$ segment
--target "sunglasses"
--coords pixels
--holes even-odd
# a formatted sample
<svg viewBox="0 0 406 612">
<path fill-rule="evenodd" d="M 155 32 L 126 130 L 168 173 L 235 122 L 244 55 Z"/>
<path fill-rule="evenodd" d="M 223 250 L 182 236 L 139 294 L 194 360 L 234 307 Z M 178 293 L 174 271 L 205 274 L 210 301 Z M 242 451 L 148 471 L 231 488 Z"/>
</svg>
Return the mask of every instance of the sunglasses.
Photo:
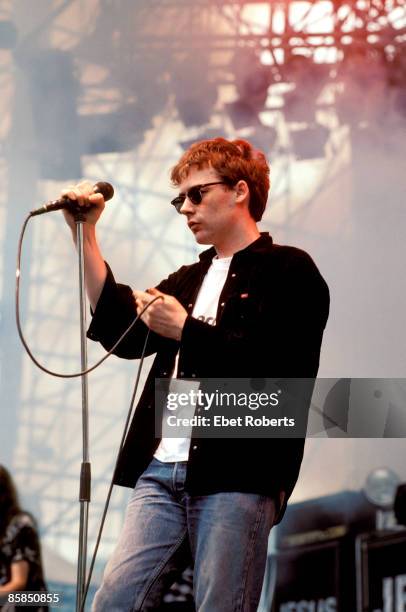
<svg viewBox="0 0 406 612">
<path fill-rule="evenodd" d="M 185 201 L 186 197 L 195 205 L 198 205 L 202 202 L 203 196 L 205 192 L 202 192 L 202 189 L 207 187 L 226 183 L 223 181 L 214 182 L 193 186 L 183 194 L 180 194 L 170 202 L 176 209 L 179 214 L 182 206 Z"/>
</svg>

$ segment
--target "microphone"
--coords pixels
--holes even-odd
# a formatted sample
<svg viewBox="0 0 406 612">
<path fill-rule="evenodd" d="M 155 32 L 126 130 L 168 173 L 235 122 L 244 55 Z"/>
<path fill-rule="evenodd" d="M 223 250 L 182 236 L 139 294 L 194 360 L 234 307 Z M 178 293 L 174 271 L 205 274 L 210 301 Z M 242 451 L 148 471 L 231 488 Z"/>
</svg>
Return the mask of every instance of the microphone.
<svg viewBox="0 0 406 612">
<path fill-rule="evenodd" d="M 76 213 L 78 208 L 79 209 L 84 212 L 91 207 L 78 207 L 76 201 L 69 199 L 66 195 L 65 197 L 46 203 L 41 207 L 30 212 L 30 216 L 35 216 L 62 209 L 66 209 Z M 114 189 L 110 183 L 101 181 L 96 183 L 93 188 L 93 194 L 101 193 L 106 201 L 110 200 L 114 194 Z"/>
</svg>

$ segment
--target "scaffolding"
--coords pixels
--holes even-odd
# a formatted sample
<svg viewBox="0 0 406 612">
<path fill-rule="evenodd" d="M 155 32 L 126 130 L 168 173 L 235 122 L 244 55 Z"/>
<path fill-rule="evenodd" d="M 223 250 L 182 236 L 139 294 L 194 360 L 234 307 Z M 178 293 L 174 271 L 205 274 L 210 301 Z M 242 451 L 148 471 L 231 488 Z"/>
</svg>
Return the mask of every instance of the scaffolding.
<svg viewBox="0 0 406 612">
<path fill-rule="evenodd" d="M 44 125 L 51 122 L 52 98 L 41 119 L 32 103 L 33 86 L 29 78 L 36 60 L 56 50 L 72 60 L 73 73 L 68 77 L 77 89 L 71 104 L 76 113 L 72 124 L 80 147 L 71 152 L 56 138 L 55 153 L 68 162 L 81 163 L 82 175 L 92 181 L 109 180 L 117 190 L 116 202 L 109 205 L 100 228 L 100 239 L 114 269 L 120 269 L 120 280 L 141 287 L 157 283 L 163 275 L 196 258 L 197 248 L 167 203 L 171 197 L 168 170 L 182 151 L 181 143 L 215 134 L 258 139 L 273 164 L 272 225 L 287 242 L 294 226 L 303 222 L 316 199 L 347 171 L 351 146 L 351 129 L 340 119 L 336 103 L 340 89 L 338 64 L 353 45 L 378 55 L 385 48 L 393 57 L 406 41 L 406 7 L 402 0 L 312 3 L 197 0 L 44 0 L 36 2 L 35 17 L 28 9 L 28 0 L 2 2 L 0 20 L 13 20 L 20 35 L 16 49 L 0 49 L 0 172 L 3 188 L 0 198 L 2 261 L 2 311 L 1 380 L 8 433 L 2 441 L 4 456 L 12 463 L 23 497 L 40 520 L 45 543 L 63 556 L 75 561 L 77 534 L 77 495 L 80 460 L 80 388 L 78 382 L 45 379 L 30 363 L 15 340 L 13 291 L 18 230 L 27 211 L 52 197 L 80 176 L 48 176 L 41 161 L 44 154 Z M 33 221 L 24 246 L 22 307 L 27 337 L 39 359 L 59 371 L 70 372 L 78 369 L 77 297 L 75 293 L 75 259 L 60 215 Z M 112 358 L 90 378 L 91 458 L 93 468 L 90 543 L 94 540 L 135 375 L 135 365 Z M 299 159 L 282 102 L 293 85 L 286 85 L 286 68 L 294 55 L 312 59 L 324 68 L 324 88 L 315 112 L 328 133 L 323 154 L 316 159 Z M 254 94 L 257 85 L 264 102 L 262 108 L 250 108 L 256 123 L 238 126 L 229 114 L 229 105 Z M 109 554 L 121 525 L 126 492 L 121 490 L 114 495 L 101 558 Z M 269 81 L 247 82 L 253 69 L 261 75 L 265 66 Z M 305 194 L 294 186 L 305 175 L 310 176 Z M 245 54 L 258 60 L 253 68 L 238 61 Z M 92 345 L 90 363 L 102 353 Z M 271 226 L 270 214 L 265 215 L 263 229 Z M 64 95 L 64 105 L 73 93 L 68 87 Z M 65 118 L 60 116 L 62 138 Z"/>
</svg>

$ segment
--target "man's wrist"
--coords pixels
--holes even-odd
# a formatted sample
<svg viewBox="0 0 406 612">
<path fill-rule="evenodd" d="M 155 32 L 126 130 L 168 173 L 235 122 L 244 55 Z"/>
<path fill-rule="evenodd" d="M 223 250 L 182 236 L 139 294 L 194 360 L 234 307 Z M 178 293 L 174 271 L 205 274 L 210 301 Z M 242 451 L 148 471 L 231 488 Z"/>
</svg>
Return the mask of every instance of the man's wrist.
<svg viewBox="0 0 406 612">
<path fill-rule="evenodd" d="M 180 342 L 182 337 L 183 331 L 185 324 L 186 320 L 188 316 L 187 312 L 185 312 L 180 322 L 175 339 L 176 340 Z"/>
</svg>

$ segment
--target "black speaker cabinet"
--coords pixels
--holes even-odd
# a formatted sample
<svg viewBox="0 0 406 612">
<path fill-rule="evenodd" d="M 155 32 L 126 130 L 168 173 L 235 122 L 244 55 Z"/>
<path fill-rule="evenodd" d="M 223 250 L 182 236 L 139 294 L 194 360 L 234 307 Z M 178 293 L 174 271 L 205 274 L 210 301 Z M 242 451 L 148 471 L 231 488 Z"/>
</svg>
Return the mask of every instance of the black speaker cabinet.
<svg viewBox="0 0 406 612">
<path fill-rule="evenodd" d="M 358 536 L 356 543 L 357 565 L 357 612 L 406 612 L 406 528 L 399 531 L 383 532 L 376 532 Z"/>
<path fill-rule="evenodd" d="M 273 601 L 272 612 L 354 612 L 356 608 L 355 593 L 355 574 L 354 543 L 353 538 L 342 537 L 327 541 L 289 549 L 282 549 L 273 556 L 276 567 L 276 581 Z"/>
</svg>

